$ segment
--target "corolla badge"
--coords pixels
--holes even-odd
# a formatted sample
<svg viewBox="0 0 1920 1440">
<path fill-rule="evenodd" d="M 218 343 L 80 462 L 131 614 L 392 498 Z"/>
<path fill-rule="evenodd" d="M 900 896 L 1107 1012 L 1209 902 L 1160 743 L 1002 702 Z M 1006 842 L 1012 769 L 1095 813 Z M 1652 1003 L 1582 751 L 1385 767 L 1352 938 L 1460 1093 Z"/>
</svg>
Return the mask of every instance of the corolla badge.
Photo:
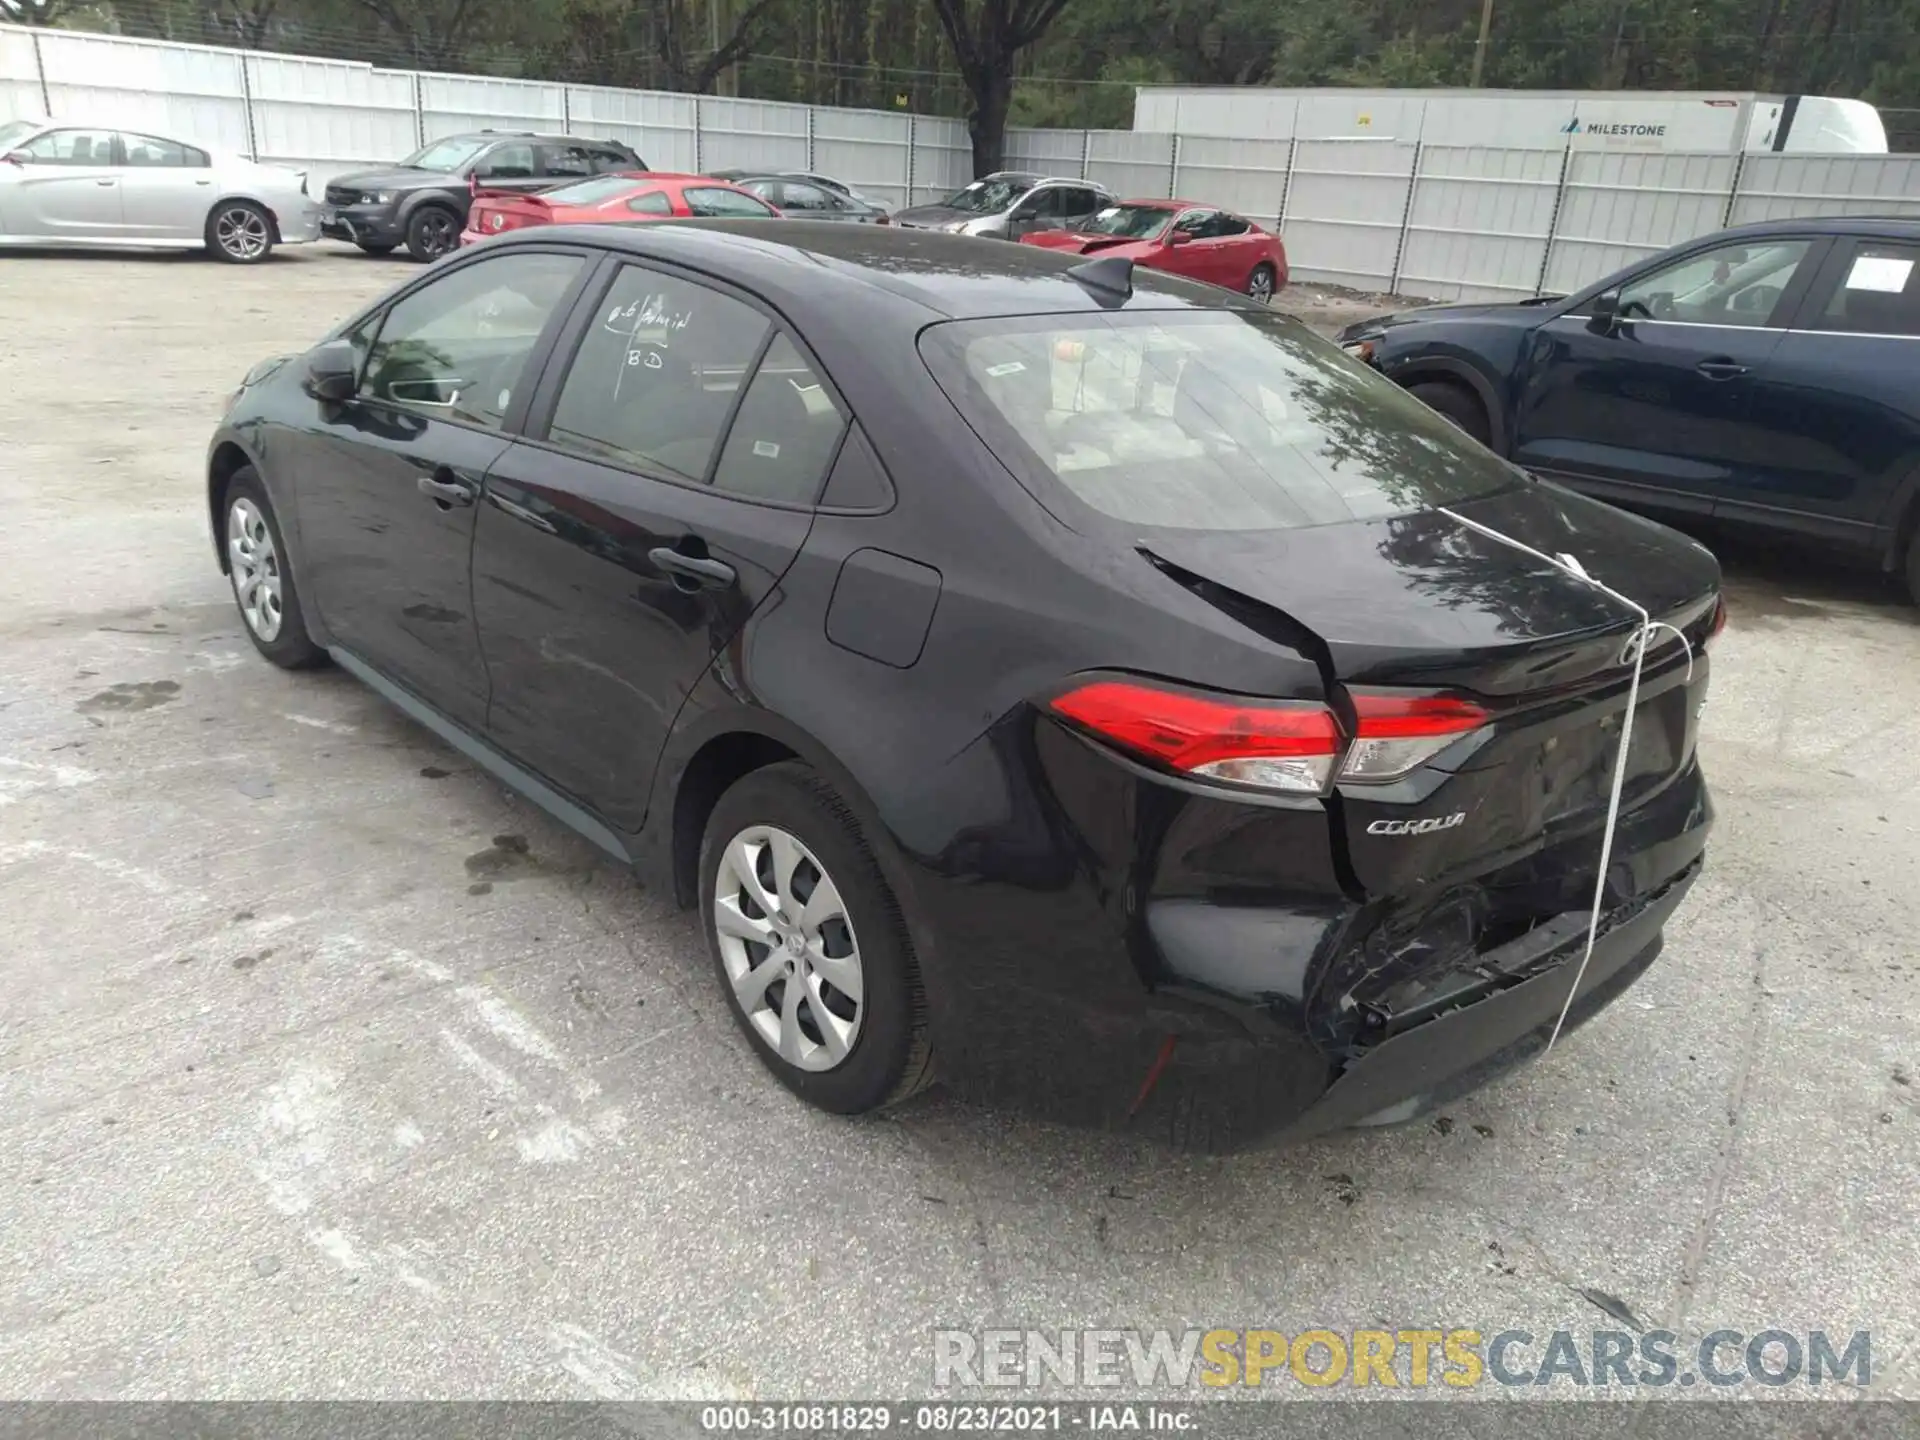
<svg viewBox="0 0 1920 1440">
<path fill-rule="evenodd" d="M 1462 824 L 1466 817 L 1465 812 L 1455 812 L 1446 816 L 1411 819 L 1374 821 L 1367 826 L 1367 833 L 1371 835 L 1394 836 L 1423 835 L 1454 828 Z"/>
</svg>

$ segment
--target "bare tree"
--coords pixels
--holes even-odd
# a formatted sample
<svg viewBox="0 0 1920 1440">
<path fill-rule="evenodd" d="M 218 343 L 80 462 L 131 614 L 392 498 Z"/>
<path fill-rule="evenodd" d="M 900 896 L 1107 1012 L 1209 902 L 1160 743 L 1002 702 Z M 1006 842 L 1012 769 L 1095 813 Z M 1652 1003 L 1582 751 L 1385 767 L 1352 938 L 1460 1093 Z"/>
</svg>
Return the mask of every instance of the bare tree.
<svg viewBox="0 0 1920 1440">
<path fill-rule="evenodd" d="M 973 103 L 969 124 L 976 178 L 1000 168 L 1004 151 L 1004 134 L 1015 82 L 1015 60 L 1021 51 L 1041 39 L 1065 6 L 1068 0 L 932 0 L 933 7 L 949 42 Z"/>
</svg>

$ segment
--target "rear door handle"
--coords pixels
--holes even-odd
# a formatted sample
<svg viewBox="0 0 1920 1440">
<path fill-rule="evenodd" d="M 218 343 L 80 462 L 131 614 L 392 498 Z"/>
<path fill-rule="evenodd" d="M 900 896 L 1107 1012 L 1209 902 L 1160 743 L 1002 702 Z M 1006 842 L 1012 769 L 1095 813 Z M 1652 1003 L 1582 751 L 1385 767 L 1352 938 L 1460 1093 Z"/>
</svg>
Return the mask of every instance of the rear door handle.
<svg viewBox="0 0 1920 1440">
<path fill-rule="evenodd" d="M 111 187 L 117 183 L 116 179 L 112 178 L 102 178 L 95 181 L 96 185 L 104 187 Z"/>
<path fill-rule="evenodd" d="M 704 557 L 689 555 L 670 547 L 655 547 L 648 552 L 648 559 L 660 569 L 695 582 L 697 586 L 728 587 L 736 584 L 737 576 L 734 568 L 723 562 Z"/>
<path fill-rule="evenodd" d="M 1696 367 L 1699 373 L 1713 380 L 1725 380 L 1735 378 L 1749 373 L 1749 367 L 1727 358 L 1715 358 L 1702 361 Z"/>
<path fill-rule="evenodd" d="M 454 478 L 452 472 L 442 466 L 431 476 L 420 476 L 417 481 L 417 486 L 421 493 L 430 497 L 442 509 L 470 506 L 474 502 L 476 491 L 472 484 Z"/>
</svg>

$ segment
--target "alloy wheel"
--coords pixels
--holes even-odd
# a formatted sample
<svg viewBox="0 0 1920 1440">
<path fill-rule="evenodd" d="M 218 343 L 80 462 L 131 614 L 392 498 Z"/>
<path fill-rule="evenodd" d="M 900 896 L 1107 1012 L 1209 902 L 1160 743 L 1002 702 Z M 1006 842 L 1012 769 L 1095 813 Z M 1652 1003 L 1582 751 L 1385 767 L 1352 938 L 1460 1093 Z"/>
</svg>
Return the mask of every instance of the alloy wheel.
<svg viewBox="0 0 1920 1440">
<path fill-rule="evenodd" d="M 266 218 L 250 207 L 234 206 L 221 212 L 215 223 L 216 242 L 225 254 L 239 261 L 257 260 L 266 253 L 271 241 Z"/>
<path fill-rule="evenodd" d="M 720 856 L 711 904 L 722 962 L 737 1005 L 758 1034 L 785 1062 L 806 1072 L 833 1070 L 845 1060 L 860 1035 L 865 987 L 857 939 L 841 892 L 816 856 L 792 834 L 775 826 L 754 825 L 735 834 Z"/>
<path fill-rule="evenodd" d="M 283 618 L 281 569 L 271 532 L 261 511 L 248 497 L 236 498 L 228 512 L 227 549 L 232 583 L 237 602 L 252 632 L 261 642 L 272 643 L 280 633 Z"/>
<path fill-rule="evenodd" d="M 1270 302 L 1274 291 L 1274 276 L 1267 268 L 1261 267 L 1254 272 L 1248 283 L 1248 295 L 1263 304 Z"/>
<path fill-rule="evenodd" d="M 436 210 L 423 217 L 420 228 L 423 250 L 432 258 L 437 258 L 454 249 L 457 238 L 455 223 L 452 218 Z"/>
</svg>

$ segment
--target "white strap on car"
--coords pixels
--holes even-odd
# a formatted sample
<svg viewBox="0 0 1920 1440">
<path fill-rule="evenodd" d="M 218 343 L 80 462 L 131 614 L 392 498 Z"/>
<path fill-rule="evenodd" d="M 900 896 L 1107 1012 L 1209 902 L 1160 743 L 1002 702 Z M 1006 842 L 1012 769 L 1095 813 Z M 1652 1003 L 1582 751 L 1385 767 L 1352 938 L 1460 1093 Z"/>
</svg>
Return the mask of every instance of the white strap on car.
<svg viewBox="0 0 1920 1440">
<path fill-rule="evenodd" d="M 1668 630 L 1684 643 L 1684 636 L 1672 625 L 1654 620 L 1642 605 L 1590 576 L 1577 558 L 1571 554 L 1549 555 L 1485 525 L 1443 507 L 1438 511 L 1457 523 L 1518 550 L 1567 573 L 1630 609 L 1641 620 L 1610 794 L 1584 950 L 1542 1056 L 1550 1053 L 1560 1034 L 1596 946 L 1608 874 L 1621 805 L 1644 662 L 1657 631 Z M 1687 679 L 1691 680 L 1694 656 L 1688 648 Z"/>
</svg>

